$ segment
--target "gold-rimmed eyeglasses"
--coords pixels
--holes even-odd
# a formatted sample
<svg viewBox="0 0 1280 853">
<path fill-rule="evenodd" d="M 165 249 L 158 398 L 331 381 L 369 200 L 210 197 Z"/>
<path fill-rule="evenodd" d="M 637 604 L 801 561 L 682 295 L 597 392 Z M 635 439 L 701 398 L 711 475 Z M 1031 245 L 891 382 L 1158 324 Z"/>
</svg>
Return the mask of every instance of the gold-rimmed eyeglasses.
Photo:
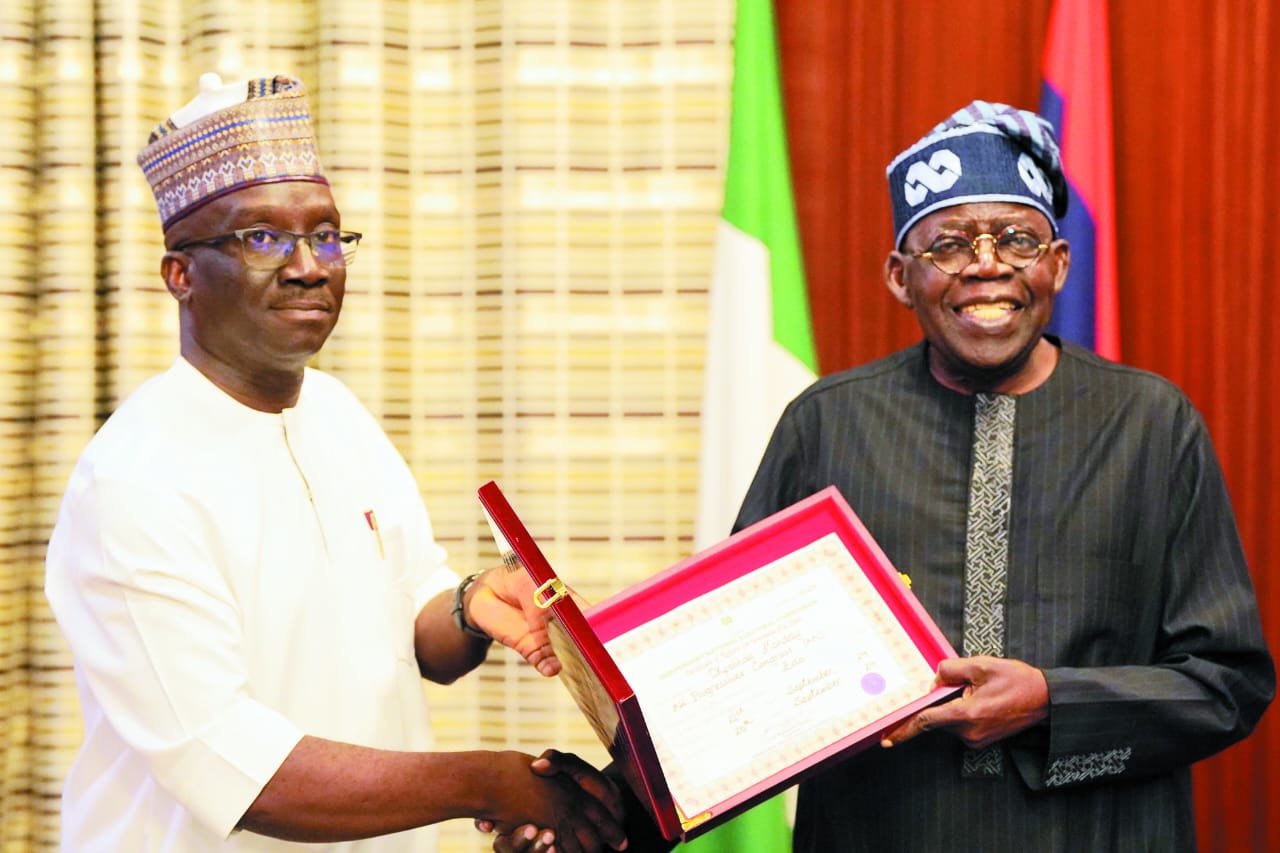
<svg viewBox="0 0 1280 853">
<path fill-rule="evenodd" d="M 1036 234 L 1010 225 L 997 236 L 990 233 L 979 234 L 971 240 L 961 235 L 944 235 L 939 237 L 924 251 L 909 253 L 911 257 L 929 260 L 940 271 L 949 275 L 957 275 L 978 258 L 978 243 L 984 239 L 991 240 L 996 258 L 1001 262 L 1016 269 L 1024 269 L 1036 263 L 1049 248 L 1049 244 L 1042 242 Z"/>
</svg>

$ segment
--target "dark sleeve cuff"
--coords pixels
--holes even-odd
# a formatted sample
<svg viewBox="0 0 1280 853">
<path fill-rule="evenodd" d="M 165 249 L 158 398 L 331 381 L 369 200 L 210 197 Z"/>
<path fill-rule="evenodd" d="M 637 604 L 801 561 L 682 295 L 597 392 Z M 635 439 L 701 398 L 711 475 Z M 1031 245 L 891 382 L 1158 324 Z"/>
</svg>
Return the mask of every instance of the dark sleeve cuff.
<svg viewBox="0 0 1280 853">
<path fill-rule="evenodd" d="M 624 827 L 628 841 L 627 853 L 665 853 L 675 848 L 677 842 L 665 840 L 647 808 L 635 795 L 616 763 L 611 763 L 603 769 L 604 775 L 613 781 L 622 794 L 626 815 Z"/>
</svg>

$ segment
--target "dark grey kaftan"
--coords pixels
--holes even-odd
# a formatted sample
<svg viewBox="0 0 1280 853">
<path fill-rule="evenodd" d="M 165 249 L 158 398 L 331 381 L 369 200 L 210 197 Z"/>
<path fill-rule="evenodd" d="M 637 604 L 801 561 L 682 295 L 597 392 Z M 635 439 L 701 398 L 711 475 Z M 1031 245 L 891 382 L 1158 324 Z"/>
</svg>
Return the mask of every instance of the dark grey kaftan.
<svg viewBox="0 0 1280 853">
<path fill-rule="evenodd" d="M 961 778 L 962 743 L 952 735 L 935 731 L 887 751 L 876 746 L 801 784 L 794 849 L 803 853 L 922 851 L 1173 851 L 1195 849 L 1189 765 L 1242 738 L 1252 729 L 1274 692 L 1274 672 L 1220 468 L 1200 415 L 1176 386 L 1153 374 L 1105 361 L 1065 343 L 1058 366 L 1046 384 L 1017 399 L 1004 654 L 1044 669 L 1050 693 L 1049 723 L 1006 741 L 1004 776 L 992 779 Z M 739 516 L 739 529 L 833 483 L 839 488 L 895 565 L 911 577 L 915 594 L 962 655 L 966 517 L 973 432 L 973 398 L 943 388 L 927 372 L 925 343 L 870 364 L 822 379 L 794 401 L 780 420 Z"/>
</svg>

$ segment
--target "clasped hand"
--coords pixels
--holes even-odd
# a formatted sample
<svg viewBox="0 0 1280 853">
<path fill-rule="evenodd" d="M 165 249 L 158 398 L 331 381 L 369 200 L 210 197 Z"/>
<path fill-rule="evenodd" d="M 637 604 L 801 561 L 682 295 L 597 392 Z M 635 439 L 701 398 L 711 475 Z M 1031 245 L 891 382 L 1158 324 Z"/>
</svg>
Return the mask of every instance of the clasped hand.
<svg viewBox="0 0 1280 853">
<path fill-rule="evenodd" d="M 555 808 L 555 819 L 535 818 L 531 811 L 523 821 L 480 819 L 474 822 L 480 832 L 499 832 L 493 847 L 499 853 L 596 853 L 608 849 L 619 851 L 628 849 L 623 827 L 625 813 L 621 795 L 612 782 L 576 755 L 548 749 L 529 766 L 539 782 L 532 789 L 536 794 L 549 795 L 552 801 L 570 804 L 569 808 Z"/>
</svg>

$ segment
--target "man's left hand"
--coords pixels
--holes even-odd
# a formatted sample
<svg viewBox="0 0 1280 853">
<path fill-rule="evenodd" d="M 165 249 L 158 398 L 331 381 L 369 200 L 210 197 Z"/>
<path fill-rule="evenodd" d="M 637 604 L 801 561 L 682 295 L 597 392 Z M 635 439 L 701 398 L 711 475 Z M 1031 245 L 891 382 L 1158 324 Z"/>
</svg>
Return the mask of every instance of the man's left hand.
<svg viewBox="0 0 1280 853">
<path fill-rule="evenodd" d="M 920 711 L 883 736 L 881 745 L 887 747 L 899 744 L 925 731 L 943 729 L 950 731 L 972 748 L 982 748 L 1018 733 L 1048 718 L 1048 690 L 1043 672 L 1022 661 L 986 656 L 943 660 L 939 666 L 935 682 L 939 686 L 964 686 L 963 694 L 952 700 Z"/>
<path fill-rule="evenodd" d="M 525 570 L 511 570 L 501 567 L 487 570 L 467 589 L 464 612 L 469 623 L 520 654 L 544 676 L 553 676 L 559 673 L 561 666 L 552 649 L 547 632 L 547 618 L 550 612 L 539 607 L 534 602 L 535 583 Z M 585 603 L 577 594 L 569 591 L 581 608 Z"/>
</svg>

